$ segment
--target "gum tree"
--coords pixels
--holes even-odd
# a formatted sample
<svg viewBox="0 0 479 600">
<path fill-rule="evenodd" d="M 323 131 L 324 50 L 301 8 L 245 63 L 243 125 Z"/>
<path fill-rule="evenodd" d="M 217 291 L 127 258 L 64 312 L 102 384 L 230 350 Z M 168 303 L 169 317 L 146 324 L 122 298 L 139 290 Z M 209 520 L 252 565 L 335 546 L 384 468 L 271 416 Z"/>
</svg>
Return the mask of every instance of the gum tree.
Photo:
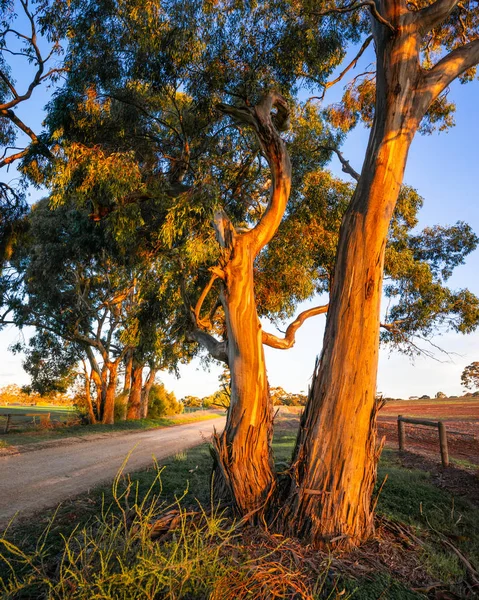
<svg viewBox="0 0 479 600">
<path fill-rule="evenodd" d="M 374 117 L 365 158 L 358 184 L 341 226 L 321 359 L 314 377 L 310 397 L 302 422 L 293 460 L 291 484 L 284 500 L 285 506 L 282 517 L 284 529 L 316 544 L 332 543 L 350 546 L 368 538 L 374 529 L 372 494 L 376 476 L 377 451 L 375 422 L 376 412 L 375 398 L 380 326 L 380 310 L 385 250 L 389 225 L 402 183 L 409 147 L 427 112 L 454 79 L 468 76 L 479 60 L 479 40 L 477 36 L 478 9 L 475 2 L 460 3 L 453 0 L 439 0 L 432 2 L 408 3 L 404 0 L 365 2 L 349 4 L 325 3 L 326 10 L 319 14 L 316 5 L 304 3 L 303 7 L 310 18 L 334 18 L 342 13 L 365 9 L 369 10 L 370 32 L 373 38 L 377 61 L 375 79 Z M 437 63 L 425 60 L 434 58 L 427 51 L 432 46 L 439 56 Z"/>
<path fill-rule="evenodd" d="M 49 156 L 49 149 L 43 142 L 39 133 L 22 113 L 25 106 L 34 106 L 37 89 L 50 85 L 56 81 L 64 69 L 58 58 L 62 51 L 60 41 L 64 32 L 62 2 L 57 3 L 57 18 L 53 20 L 46 18 L 50 6 L 50 2 L 0 0 L 0 146 L 2 150 L 0 157 L 0 171 L 2 178 L 0 182 L 0 261 L 4 262 L 9 259 L 15 239 L 25 231 L 25 222 L 22 218 L 27 212 L 24 181 L 9 174 L 10 167 L 21 162 L 34 147 L 38 155 Z M 23 77 L 26 81 L 19 85 L 14 77 L 15 69 L 23 71 Z"/>
</svg>

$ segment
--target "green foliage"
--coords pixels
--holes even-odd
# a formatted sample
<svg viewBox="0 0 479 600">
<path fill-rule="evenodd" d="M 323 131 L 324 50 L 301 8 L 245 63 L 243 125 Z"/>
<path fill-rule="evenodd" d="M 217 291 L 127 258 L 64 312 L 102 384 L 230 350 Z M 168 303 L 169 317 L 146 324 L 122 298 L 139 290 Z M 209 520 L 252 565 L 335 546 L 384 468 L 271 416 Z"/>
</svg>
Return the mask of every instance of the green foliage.
<svg viewBox="0 0 479 600">
<path fill-rule="evenodd" d="M 168 416 L 181 413 L 183 409 L 183 405 L 177 401 L 173 392 L 168 392 L 163 383 L 156 383 L 151 387 L 148 403 L 148 416 L 153 419 L 164 416 Z"/>
<path fill-rule="evenodd" d="M 184 406 L 184 407 L 191 408 L 197 408 L 202 407 L 202 399 L 198 397 L 194 396 L 186 396 L 181 399 L 181 401 Z"/>
<path fill-rule="evenodd" d="M 307 402 L 307 397 L 303 394 L 297 394 L 286 392 L 283 388 L 279 387 L 271 387 L 270 392 L 271 398 L 273 402 L 273 405 L 296 406 L 305 406 Z"/>
<path fill-rule="evenodd" d="M 474 362 L 467 366 L 466 366 L 461 375 L 461 382 L 464 387 L 468 389 L 475 389 L 479 388 L 479 362 Z"/>
<path fill-rule="evenodd" d="M 114 412 L 114 419 L 115 423 L 125 420 L 126 416 L 128 397 L 128 392 L 122 392 L 115 397 Z"/>
<path fill-rule="evenodd" d="M 31 377 L 31 389 L 43 396 L 55 392 L 65 393 L 74 382 L 76 377 L 75 367 L 79 357 L 78 348 L 73 344 L 62 340 L 46 331 L 40 331 L 31 337 L 27 345 L 23 345 L 19 348 L 25 355 L 22 365 L 24 369 Z"/>
</svg>

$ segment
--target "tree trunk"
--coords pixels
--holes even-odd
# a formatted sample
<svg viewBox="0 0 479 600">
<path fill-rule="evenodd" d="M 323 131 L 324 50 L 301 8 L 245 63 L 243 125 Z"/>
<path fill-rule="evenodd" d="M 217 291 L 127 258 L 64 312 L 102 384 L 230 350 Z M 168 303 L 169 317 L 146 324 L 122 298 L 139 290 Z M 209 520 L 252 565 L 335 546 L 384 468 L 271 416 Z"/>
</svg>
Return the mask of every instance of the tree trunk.
<svg viewBox="0 0 479 600">
<path fill-rule="evenodd" d="M 114 424 L 114 415 L 116 391 L 118 379 L 118 362 L 108 363 L 108 383 L 106 390 L 105 402 L 102 421 L 103 424 Z"/>
<path fill-rule="evenodd" d="M 221 104 L 217 105 L 218 110 L 228 115 L 243 126 L 252 127 L 271 171 L 271 188 L 269 202 L 261 218 L 254 228 L 246 232 L 238 233 L 224 211 L 215 213 L 215 229 L 217 241 L 222 249 L 220 263 L 213 271 L 213 276 L 193 311 L 195 324 L 194 339 L 203 344 L 215 358 L 228 363 L 231 375 L 231 396 L 225 429 L 221 436 L 214 435 L 213 452 L 215 463 L 212 480 L 215 497 L 231 499 L 236 512 L 243 517 L 260 520 L 268 502 L 277 488 L 271 444 L 273 411 L 268 388 L 263 347 L 263 333 L 257 313 L 254 292 L 253 266 L 256 256 L 272 239 L 283 217 L 291 187 L 291 167 L 288 152 L 279 132 L 289 129 L 289 108 L 285 99 L 274 91 L 263 97 L 255 107 L 247 106 L 238 107 Z M 217 277 L 223 280 L 221 299 L 226 318 L 226 340 L 221 342 L 198 328 L 202 302 Z"/>
<path fill-rule="evenodd" d="M 215 477 L 212 482 L 217 495 L 224 497 L 225 487 L 238 513 L 242 515 L 252 514 L 259 515 L 276 488 L 276 480 L 271 445 L 273 412 L 269 394 L 262 339 L 262 330 L 257 313 L 254 294 L 253 265 L 255 254 L 247 238 L 239 238 L 234 241 L 231 257 L 224 269 L 225 273 L 222 300 L 226 316 L 228 347 L 228 360 L 231 376 L 231 399 L 226 426 L 222 435 L 214 437 L 214 450 L 216 461 Z"/>
<path fill-rule="evenodd" d="M 390 220 L 398 197 L 410 144 L 422 116 L 415 94 L 419 80 L 417 39 L 409 33 L 384 36 L 384 45 L 379 44 L 376 111 L 362 174 L 341 227 L 322 354 L 319 367 L 315 373 L 306 410 L 302 420 L 294 455 L 292 476 L 281 517 L 281 529 L 317 546 L 330 544 L 348 547 L 367 539 L 374 530 L 372 495 L 376 477 L 376 466 L 380 451 L 376 444 L 376 384 L 379 344 L 380 306 L 382 290 L 384 254 Z"/>
<path fill-rule="evenodd" d="M 125 371 L 123 391 L 126 393 L 129 393 L 131 385 L 132 378 L 133 356 L 133 351 L 129 350 L 126 354 L 124 362 L 125 362 Z"/>
<path fill-rule="evenodd" d="M 141 419 L 141 399 L 142 383 L 143 365 L 134 362 L 131 374 L 131 384 L 130 393 L 128 398 L 127 413 L 126 417 L 128 420 L 133 419 Z"/>
<path fill-rule="evenodd" d="M 155 381 L 155 379 L 158 369 L 151 367 L 141 393 L 141 406 L 140 410 L 141 414 L 141 418 L 147 418 L 148 415 L 149 397 L 151 389 Z"/>
<path fill-rule="evenodd" d="M 93 407 L 92 399 L 91 394 L 91 383 L 92 377 L 85 368 L 85 393 L 88 415 L 90 424 L 94 424 L 97 422 Z"/>
</svg>

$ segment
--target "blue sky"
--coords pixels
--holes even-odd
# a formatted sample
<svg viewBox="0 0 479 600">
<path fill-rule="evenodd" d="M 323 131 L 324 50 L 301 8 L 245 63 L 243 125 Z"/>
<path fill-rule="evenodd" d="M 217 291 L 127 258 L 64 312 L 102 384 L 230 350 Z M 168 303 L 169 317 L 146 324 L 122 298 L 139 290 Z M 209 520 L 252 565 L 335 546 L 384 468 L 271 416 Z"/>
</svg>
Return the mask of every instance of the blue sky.
<svg viewBox="0 0 479 600">
<path fill-rule="evenodd" d="M 477 150 L 479 137 L 479 81 L 463 86 L 456 82 L 451 87 L 451 98 L 457 103 L 456 127 L 445 133 L 428 136 L 416 136 L 411 149 L 404 182 L 416 188 L 426 201 L 420 215 L 420 227 L 437 224 L 452 224 L 459 220 L 467 221 L 479 234 L 479 163 Z M 450 333 L 437 337 L 432 341 L 452 354 L 448 356 L 437 352 L 437 360 L 417 356 L 413 363 L 410 358 L 381 349 L 377 389 L 388 396 L 399 397 L 427 394 L 432 396 L 439 391 L 456 395 L 461 395 L 460 375 L 466 365 L 479 358 L 479 332 L 466 336 Z M 289 391 L 299 392 L 308 389 L 316 355 L 321 352 L 325 316 L 309 319 L 298 332 L 295 348 L 285 351 L 265 348 L 270 385 L 282 387 Z M 180 371 L 180 380 L 167 373 L 161 375 L 165 385 L 180 397 L 188 394 L 202 396 L 217 390 L 219 369 L 205 370 L 197 360 Z M 11 383 L 24 384 L 29 380 L 21 367 L 21 356 L 14 356 L 7 348 L 23 334 L 11 328 L 0 331 L 0 387 Z M 479 249 L 468 257 L 467 264 L 458 268 L 449 281 L 452 288 L 468 288 L 479 296 Z M 359 127 L 348 138 L 342 150 L 345 156 L 356 170 L 360 171 L 368 138 L 368 131 Z M 17 112 L 33 127 L 39 129 L 43 114 L 42 110 L 52 90 L 37 89 L 31 101 Z M 27 76 L 26 67 L 19 63 L 16 67 L 16 79 L 22 82 Z M 346 178 L 336 160 L 329 166 L 335 174 Z M 311 305 L 324 302 L 325 298 L 299 306 L 298 312 Z M 31 194 L 31 202 L 42 196 L 37 190 Z M 16 177 L 13 168 L 5 180 Z M 263 323 L 266 329 L 272 330 L 273 326 Z"/>
</svg>

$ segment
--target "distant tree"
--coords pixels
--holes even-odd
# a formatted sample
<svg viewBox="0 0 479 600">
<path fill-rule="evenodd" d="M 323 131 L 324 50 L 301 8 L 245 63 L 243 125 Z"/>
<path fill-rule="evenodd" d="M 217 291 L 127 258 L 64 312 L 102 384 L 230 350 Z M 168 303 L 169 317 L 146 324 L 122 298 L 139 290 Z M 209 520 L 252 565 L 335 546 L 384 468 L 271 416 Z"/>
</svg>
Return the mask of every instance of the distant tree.
<svg viewBox="0 0 479 600">
<path fill-rule="evenodd" d="M 201 398 L 194 396 L 189 395 L 182 398 L 181 401 L 185 407 L 190 408 L 195 408 L 202 407 L 202 398 Z"/>
<path fill-rule="evenodd" d="M 307 396 L 301 394 L 297 394 L 286 392 L 283 388 L 279 387 L 271 387 L 270 390 L 271 397 L 274 405 L 297 406 L 305 406 L 307 401 Z"/>
<path fill-rule="evenodd" d="M 479 362 L 474 362 L 467 366 L 466 366 L 461 375 L 461 381 L 463 386 L 468 389 L 479 389 Z"/>
<path fill-rule="evenodd" d="M 440 391 L 436 393 L 435 398 L 439 399 L 442 398 L 446 398 L 447 396 L 446 394 Z"/>
<path fill-rule="evenodd" d="M 155 383 L 151 388 L 148 401 L 149 406 L 148 413 L 148 417 L 155 418 L 181 413 L 183 409 L 183 405 L 177 401 L 175 394 L 167 391 L 163 383 Z"/>
</svg>

